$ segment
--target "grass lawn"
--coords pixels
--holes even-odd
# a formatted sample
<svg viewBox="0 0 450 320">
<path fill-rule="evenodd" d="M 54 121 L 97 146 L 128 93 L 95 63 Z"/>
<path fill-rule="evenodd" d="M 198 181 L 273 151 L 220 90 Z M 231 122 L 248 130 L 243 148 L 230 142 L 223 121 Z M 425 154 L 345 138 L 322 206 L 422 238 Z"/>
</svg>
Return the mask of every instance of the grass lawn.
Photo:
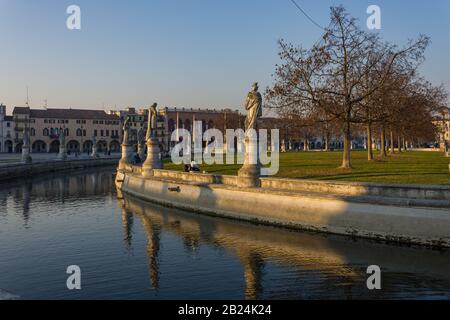
<svg viewBox="0 0 450 320">
<path fill-rule="evenodd" d="M 276 177 L 324 180 L 353 181 L 398 184 L 443 184 L 450 185 L 450 174 L 449 170 L 450 158 L 446 158 L 441 152 L 419 152 L 413 151 L 393 154 L 385 161 L 376 160 L 371 162 L 367 161 L 367 153 L 363 151 L 351 151 L 353 170 L 344 170 L 339 168 L 342 158 L 342 152 L 293 152 L 280 154 L 280 169 Z M 201 170 L 210 173 L 216 173 L 232 175 L 236 175 L 241 165 L 202 165 Z M 174 165 L 170 161 L 165 163 L 165 168 L 169 170 L 182 170 L 183 165 Z M 376 159 L 379 154 L 375 153 Z"/>
</svg>

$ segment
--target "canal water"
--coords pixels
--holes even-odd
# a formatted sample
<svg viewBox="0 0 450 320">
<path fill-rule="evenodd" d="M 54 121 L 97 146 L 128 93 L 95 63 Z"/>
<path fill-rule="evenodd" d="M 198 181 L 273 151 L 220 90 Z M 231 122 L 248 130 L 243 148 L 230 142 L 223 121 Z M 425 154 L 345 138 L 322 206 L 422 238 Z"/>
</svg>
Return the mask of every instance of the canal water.
<svg viewBox="0 0 450 320">
<path fill-rule="evenodd" d="M 0 185 L 0 298 L 15 297 L 21 299 L 389 299 L 450 299 L 450 252 L 386 244 L 343 237 L 292 231 L 209 217 L 149 204 L 127 196 L 117 195 L 111 169 L 53 176 Z M 381 267 L 381 290 L 369 291 L 366 286 L 367 268 L 370 264 Z M 66 288 L 67 266 L 78 265 L 81 269 L 81 290 L 71 291 Z"/>
</svg>

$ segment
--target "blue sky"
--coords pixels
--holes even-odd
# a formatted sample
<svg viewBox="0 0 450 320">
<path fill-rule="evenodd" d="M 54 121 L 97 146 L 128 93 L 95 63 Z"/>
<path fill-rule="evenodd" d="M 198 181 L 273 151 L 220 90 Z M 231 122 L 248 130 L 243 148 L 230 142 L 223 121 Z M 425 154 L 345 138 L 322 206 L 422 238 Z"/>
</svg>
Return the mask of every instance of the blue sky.
<svg viewBox="0 0 450 320">
<path fill-rule="evenodd" d="M 27 84 L 29 88 L 31 106 L 40 107 L 47 98 L 49 107 L 73 107 L 107 109 L 112 107 L 145 106 L 157 101 L 160 106 L 219 107 L 239 108 L 252 82 L 259 81 L 263 89 L 272 82 L 271 75 L 278 60 L 276 42 L 280 37 L 309 48 L 319 37 L 322 31 L 303 16 L 288 0 L 72 0 L 0 0 L 0 100 L 11 110 L 13 106 L 25 104 Z M 450 89 L 450 1 L 444 0 L 414 1 L 408 0 L 385 1 L 345 0 L 338 1 L 318 0 L 296 0 L 321 25 L 329 25 L 329 6 L 341 4 L 365 26 L 367 5 L 378 4 L 382 11 L 382 35 L 388 40 L 403 44 L 410 38 L 415 38 L 421 33 L 431 36 L 433 42 L 427 53 L 427 61 L 422 68 L 422 74 L 437 84 L 444 83 Z M 82 12 L 82 31 L 69 31 L 66 27 L 66 8 L 72 4 L 80 5 Z"/>
</svg>

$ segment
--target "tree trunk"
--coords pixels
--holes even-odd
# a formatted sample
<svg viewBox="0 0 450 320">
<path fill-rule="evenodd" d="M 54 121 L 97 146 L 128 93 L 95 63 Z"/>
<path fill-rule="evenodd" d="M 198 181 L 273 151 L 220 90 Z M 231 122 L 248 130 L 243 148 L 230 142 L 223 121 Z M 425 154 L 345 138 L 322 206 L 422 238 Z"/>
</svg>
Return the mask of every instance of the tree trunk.
<svg viewBox="0 0 450 320">
<path fill-rule="evenodd" d="M 407 147 L 405 137 L 403 135 L 402 139 L 403 149 L 406 153 L 407 150 Z"/>
<path fill-rule="evenodd" d="M 304 151 L 308 151 L 309 149 L 309 142 L 307 138 L 304 140 Z"/>
<path fill-rule="evenodd" d="M 393 154 L 395 153 L 394 136 L 394 134 L 392 130 L 390 130 L 390 153 Z"/>
<path fill-rule="evenodd" d="M 329 134 L 327 133 L 325 137 L 325 151 L 329 151 Z"/>
<path fill-rule="evenodd" d="M 350 152 L 351 154 L 351 135 L 350 124 L 348 121 L 345 125 L 344 134 L 344 145 L 343 160 L 341 168 L 348 169 L 352 168 L 351 167 Z"/>
<path fill-rule="evenodd" d="M 398 149 L 399 153 L 402 153 L 402 149 L 401 138 L 399 134 L 397 138 L 398 142 L 397 140 L 398 145 Z"/>
<path fill-rule="evenodd" d="M 368 161 L 372 161 L 373 160 L 373 156 L 372 139 L 372 131 L 371 124 L 370 122 L 367 126 L 367 145 L 368 157 Z"/>
<path fill-rule="evenodd" d="M 381 129 L 380 144 L 380 158 L 383 159 L 387 157 L 386 148 L 386 133 L 384 128 Z"/>
</svg>

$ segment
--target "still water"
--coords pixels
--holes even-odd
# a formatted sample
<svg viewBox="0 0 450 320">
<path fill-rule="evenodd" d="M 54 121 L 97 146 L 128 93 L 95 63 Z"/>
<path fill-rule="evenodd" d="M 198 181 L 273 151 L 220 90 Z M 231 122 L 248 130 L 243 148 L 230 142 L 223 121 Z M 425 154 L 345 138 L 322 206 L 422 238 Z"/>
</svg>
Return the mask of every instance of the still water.
<svg viewBox="0 0 450 320">
<path fill-rule="evenodd" d="M 0 298 L 13 296 L 23 299 L 324 299 L 379 299 L 396 298 L 450 299 L 450 252 L 413 247 L 404 247 L 342 237 L 291 231 L 208 217 L 149 204 L 127 196 L 119 200 L 114 185 L 112 168 L 75 174 L 55 176 L 0 185 Z M 382 291 L 369 291 L 366 286 L 366 270 L 369 265 L 379 265 L 382 270 Z M 71 265 L 80 265 L 82 287 L 81 291 L 69 291 L 66 286 L 66 268 Z"/>
</svg>

